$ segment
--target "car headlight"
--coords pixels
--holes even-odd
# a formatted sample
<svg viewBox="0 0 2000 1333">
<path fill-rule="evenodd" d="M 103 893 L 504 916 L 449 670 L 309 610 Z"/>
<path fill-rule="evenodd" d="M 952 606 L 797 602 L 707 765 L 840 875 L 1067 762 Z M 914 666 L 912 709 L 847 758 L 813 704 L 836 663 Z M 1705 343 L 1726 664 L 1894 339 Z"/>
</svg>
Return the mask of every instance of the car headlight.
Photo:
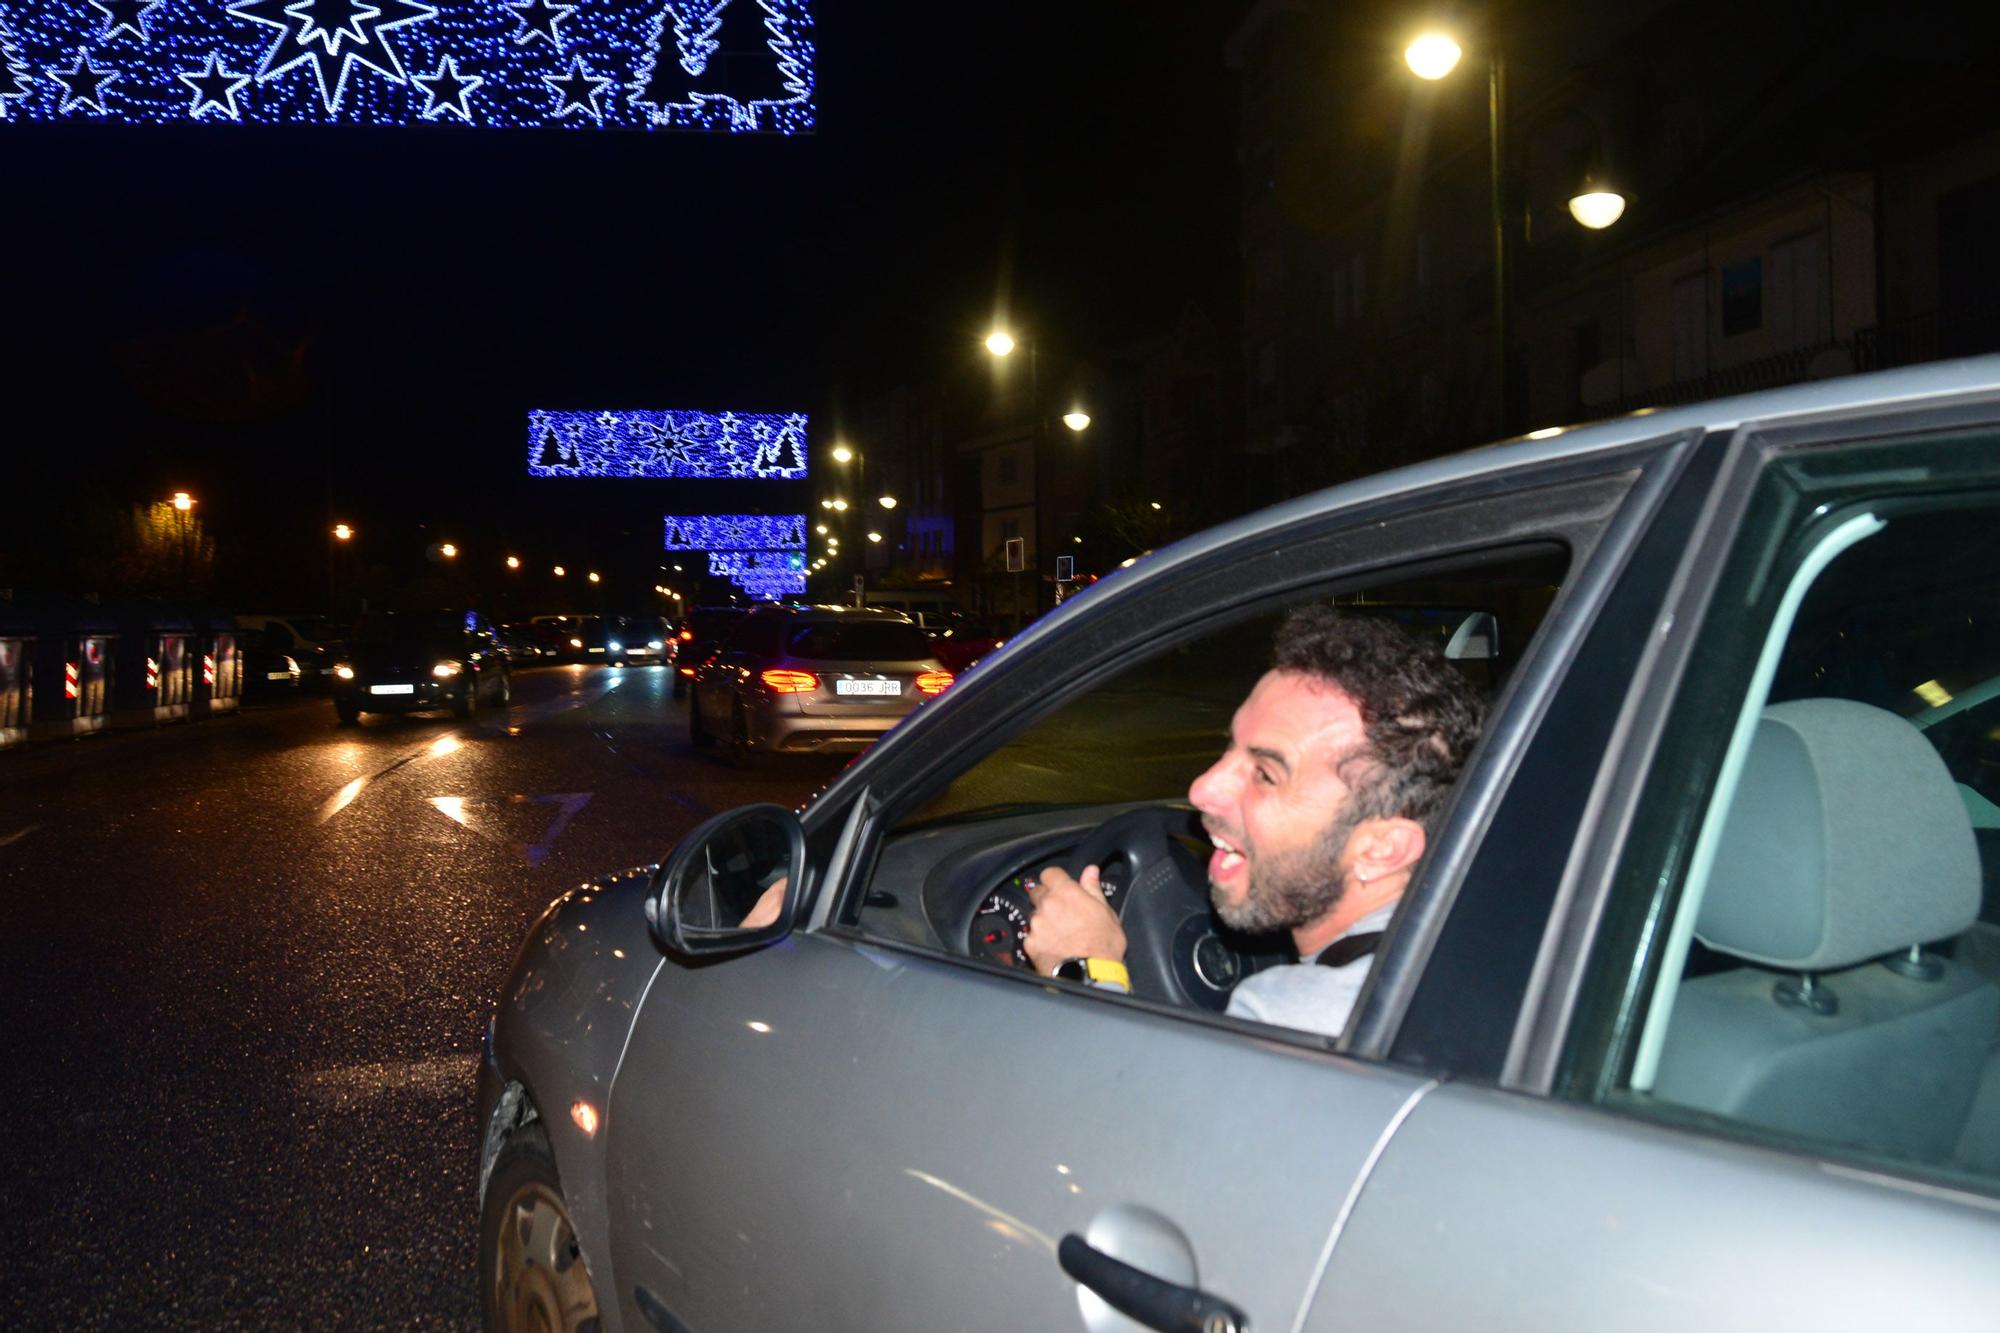
<svg viewBox="0 0 2000 1333">
<path fill-rule="evenodd" d="M 609 652 L 616 653 L 623 651 L 623 646 L 620 641 L 610 640 L 607 645 Z"/>
<path fill-rule="evenodd" d="M 443 680 L 458 675 L 463 668 L 458 661 L 445 661 L 437 663 L 432 669 L 433 676 Z"/>
<path fill-rule="evenodd" d="M 334 666 L 334 673 L 340 680 L 354 680 L 355 672 L 351 666 L 345 663 Z"/>
<path fill-rule="evenodd" d="M 657 639 L 649 640 L 649 647 L 653 650 L 661 650 L 664 646 L 663 640 Z"/>
</svg>

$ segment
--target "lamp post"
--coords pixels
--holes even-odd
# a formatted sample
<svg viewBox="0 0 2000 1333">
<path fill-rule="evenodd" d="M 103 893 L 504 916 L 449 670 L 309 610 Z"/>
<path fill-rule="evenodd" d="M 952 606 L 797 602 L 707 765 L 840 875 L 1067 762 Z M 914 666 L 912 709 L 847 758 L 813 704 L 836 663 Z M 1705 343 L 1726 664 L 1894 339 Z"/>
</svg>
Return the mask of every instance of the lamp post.
<svg viewBox="0 0 2000 1333">
<path fill-rule="evenodd" d="M 1501 48 L 1497 15 L 1489 21 L 1486 39 L 1489 187 L 1493 256 L 1494 364 L 1501 434 L 1512 432 L 1515 424 L 1510 395 L 1510 242 L 1511 218 L 1506 197 L 1506 162 L 1507 90 L 1504 54 Z M 1464 50 L 1450 33 L 1434 30 L 1421 33 L 1405 48 L 1405 62 L 1416 77 L 1433 83 L 1447 77 L 1458 66 Z M 1569 210 L 1578 223 L 1595 231 L 1611 226 L 1623 215 L 1627 196 L 1592 175 L 1587 177 L 1569 201 Z"/>
<path fill-rule="evenodd" d="M 1030 333 L 1026 338 L 1030 369 L 1029 410 L 1032 425 L 1031 446 L 1033 451 L 1036 498 L 1034 509 L 1038 552 L 1041 546 L 1039 529 L 1042 515 L 1041 495 L 1045 486 L 1043 448 L 1048 436 L 1049 414 L 1045 411 L 1039 388 L 1039 339 Z M 995 328 L 984 340 L 985 349 L 997 360 L 1003 360 L 1014 352 L 1020 343 L 1013 333 L 1003 328 Z M 1079 406 L 1074 404 L 1060 419 L 1067 429 L 1079 437 L 1091 424 L 1091 416 Z M 1017 622 L 1021 617 L 1018 574 L 1015 581 Z M 1058 584 L 1056 600 L 1060 601 L 1061 590 Z"/>
<path fill-rule="evenodd" d="M 330 540 L 328 546 L 328 595 L 329 599 L 328 614 L 334 617 L 339 615 L 336 578 L 336 552 L 341 545 L 351 542 L 355 536 L 355 529 L 345 522 L 335 523 L 330 532 Z"/>
</svg>

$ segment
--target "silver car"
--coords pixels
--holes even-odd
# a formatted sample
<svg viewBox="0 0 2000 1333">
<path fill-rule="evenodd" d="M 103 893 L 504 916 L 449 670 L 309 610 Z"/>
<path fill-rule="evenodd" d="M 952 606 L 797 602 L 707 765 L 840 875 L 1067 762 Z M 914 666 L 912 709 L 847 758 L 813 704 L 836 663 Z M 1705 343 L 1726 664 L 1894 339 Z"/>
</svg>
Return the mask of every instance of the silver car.
<svg viewBox="0 0 2000 1333">
<path fill-rule="evenodd" d="M 2000 734 L 2000 359 L 1980 359 L 1663 411 L 1421 465 L 1296 500 L 1163 550 L 1064 604 L 875 746 L 797 814 L 766 805 L 720 815 L 651 866 L 578 886 L 532 928 L 490 1027 L 480 1088 L 480 1288 L 494 1327 L 729 1330 L 1170 1329 L 1985 1329 L 2000 1304 Z M 1427 623 L 1491 697 L 1490 720 L 1338 1039 L 1228 1017 L 1222 1008 L 1242 976 L 1291 961 L 1272 940 L 1235 937 L 1211 917 L 1185 786 L 1216 753 L 1279 612 L 1311 600 Z M 1128 938 L 1132 995 L 1048 980 L 1018 966 L 1026 874 L 1098 863 Z"/>
<path fill-rule="evenodd" d="M 919 707 L 951 687 L 955 675 L 942 666 L 927 635 L 905 615 L 893 611 L 772 604 L 758 608 L 736 625 L 719 652 L 697 667 L 690 683 L 689 728 L 692 744 L 703 749 L 723 742 L 737 762 L 747 765 L 758 753 L 836 753 L 861 751 Z"/>
</svg>

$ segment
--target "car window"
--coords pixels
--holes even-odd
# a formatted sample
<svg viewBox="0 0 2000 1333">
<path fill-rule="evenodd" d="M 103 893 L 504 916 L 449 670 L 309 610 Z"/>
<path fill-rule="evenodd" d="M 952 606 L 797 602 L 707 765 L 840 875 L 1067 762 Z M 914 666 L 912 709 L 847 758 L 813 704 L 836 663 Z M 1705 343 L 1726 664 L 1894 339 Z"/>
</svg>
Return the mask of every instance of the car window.
<svg viewBox="0 0 2000 1333">
<path fill-rule="evenodd" d="M 1038 867 L 1063 861 L 1105 823 L 1137 809 L 1162 812 L 1162 866 L 1170 860 L 1193 895 L 1170 923 L 1127 927 L 1134 939 L 1152 929 L 1168 969 L 1193 965 L 1178 936 L 1208 929 L 1206 870 L 1211 847 L 1186 809 L 1190 784 L 1213 764 L 1228 742 L 1233 716 L 1269 665 L 1273 631 L 1292 607 L 1329 602 L 1350 615 L 1427 624 L 1431 609 L 1450 621 L 1454 634 L 1427 635 L 1481 694 L 1494 695 L 1534 638 L 1566 573 L 1567 552 L 1550 545 L 1486 557 L 1449 573 L 1304 594 L 1282 605 L 1263 604 L 1212 618 L 1196 637 L 1166 641 L 982 754 L 968 769 L 919 793 L 896 813 L 852 922 L 867 933 L 1005 968 L 1020 967 L 1018 895 Z M 1189 980 L 1185 996 L 1217 1011 L 1244 970 L 1298 961 L 1282 937 L 1241 937 L 1225 934 L 1230 954 L 1196 945 L 1215 966 L 1206 991 Z M 1156 888 L 1141 874 L 1140 894 Z M 1480 633 L 1455 634 L 1470 622 Z"/>
<path fill-rule="evenodd" d="M 2000 809 L 1993 802 L 2000 687 L 2000 479 L 1990 441 L 1944 440 L 1896 449 L 1874 444 L 1780 460 L 1762 478 L 1667 720 L 1566 1051 L 1562 1087 L 1580 1099 L 1821 1155 L 2000 1186 L 2000 862 Z"/>
<path fill-rule="evenodd" d="M 932 652 L 930 640 L 913 624 L 862 620 L 809 622 L 792 629 L 785 649 L 791 656 L 824 661 L 902 661 L 929 658 Z"/>
</svg>

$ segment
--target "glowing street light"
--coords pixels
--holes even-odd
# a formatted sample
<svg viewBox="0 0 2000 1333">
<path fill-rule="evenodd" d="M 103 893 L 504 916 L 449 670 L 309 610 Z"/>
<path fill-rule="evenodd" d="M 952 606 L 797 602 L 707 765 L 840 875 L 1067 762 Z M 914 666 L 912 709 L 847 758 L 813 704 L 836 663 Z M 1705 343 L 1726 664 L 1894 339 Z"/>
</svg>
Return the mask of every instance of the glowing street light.
<svg viewBox="0 0 2000 1333">
<path fill-rule="evenodd" d="M 878 498 L 878 503 L 884 510 L 892 510 L 897 507 L 898 501 L 893 495 L 884 495 Z"/>
<path fill-rule="evenodd" d="M 1421 34 L 1410 43 L 1404 54 L 1406 62 L 1413 73 L 1428 81 L 1441 80 L 1455 69 L 1463 54 L 1460 45 L 1447 33 L 1433 31 Z"/>
<path fill-rule="evenodd" d="M 332 530 L 332 535 L 339 541 L 348 541 L 354 537 L 355 531 L 351 526 L 345 523 L 338 523 Z"/>
<path fill-rule="evenodd" d="M 506 567 L 511 570 L 518 570 L 521 566 L 521 562 L 518 557 L 510 555 L 505 560 Z"/>
<path fill-rule="evenodd" d="M 1081 433 L 1089 427 L 1092 419 L 1089 414 L 1080 410 L 1076 410 L 1065 414 L 1062 418 L 1064 425 L 1075 433 Z"/>
<path fill-rule="evenodd" d="M 829 533 L 829 528 L 825 523 L 815 524 L 815 532 L 819 535 L 823 536 Z"/>
<path fill-rule="evenodd" d="M 562 565 L 558 564 L 553 567 L 553 572 L 554 576 L 560 578 L 566 576 L 566 568 Z"/>
<path fill-rule="evenodd" d="M 587 574 L 588 581 L 594 584 L 600 583 L 601 579 L 599 573 L 595 571 L 592 571 Z"/>
<path fill-rule="evenodd" d="M 1602 230 L 1615 224 L 1622 216 L 1627 206 L 1627 197 L 1621 192 L 1599 181 L 1595 177 L 1587 176 L 1578 193 L 1568 201 L 1569 212 L 1579 224 L 1591 230 Z"/>
<path fill-rule="evenodd" d="M 847 445 L 837 445 L 830 453 L 836 462 L 845 464 L 851 461 L 854 456 L 853 452 Z"/>
<path fill-rule="evenodd" d="M 1010 334 L 1003 330 L 995 330 L 988 335 L 984 344 L 987 351 L 994 356 L 1003 358 L 1011 354 L 1017 346 L 1016 341 Z"/>
<path fill-rule="evenodd" d="M 880 543 L 883 539 L 883 533 L 871 530 L 866 534 L 868 542 L 875 543 Z"/>
<path fill-rule="evenodd" d="M 831 502 L 831 507 L 838 512 L 845 512 L 849 506 L 844 499 L 836 499 Z"/>
<path fill-rule="evenodd" d="M 190 512 L 196 503 L 191 494 L 185 491 L 175 491 L 172 496 L 170 501 L 174 509 L 183 513 Z"/>
<path fill-rule="evenodd" d="M 440 548 L 440 553 L 444 558 L 449 559 L 455 558 L 458 554 L 458 549 L 454 544 L 448 543 L 444 543 Z"/>
</svg>

